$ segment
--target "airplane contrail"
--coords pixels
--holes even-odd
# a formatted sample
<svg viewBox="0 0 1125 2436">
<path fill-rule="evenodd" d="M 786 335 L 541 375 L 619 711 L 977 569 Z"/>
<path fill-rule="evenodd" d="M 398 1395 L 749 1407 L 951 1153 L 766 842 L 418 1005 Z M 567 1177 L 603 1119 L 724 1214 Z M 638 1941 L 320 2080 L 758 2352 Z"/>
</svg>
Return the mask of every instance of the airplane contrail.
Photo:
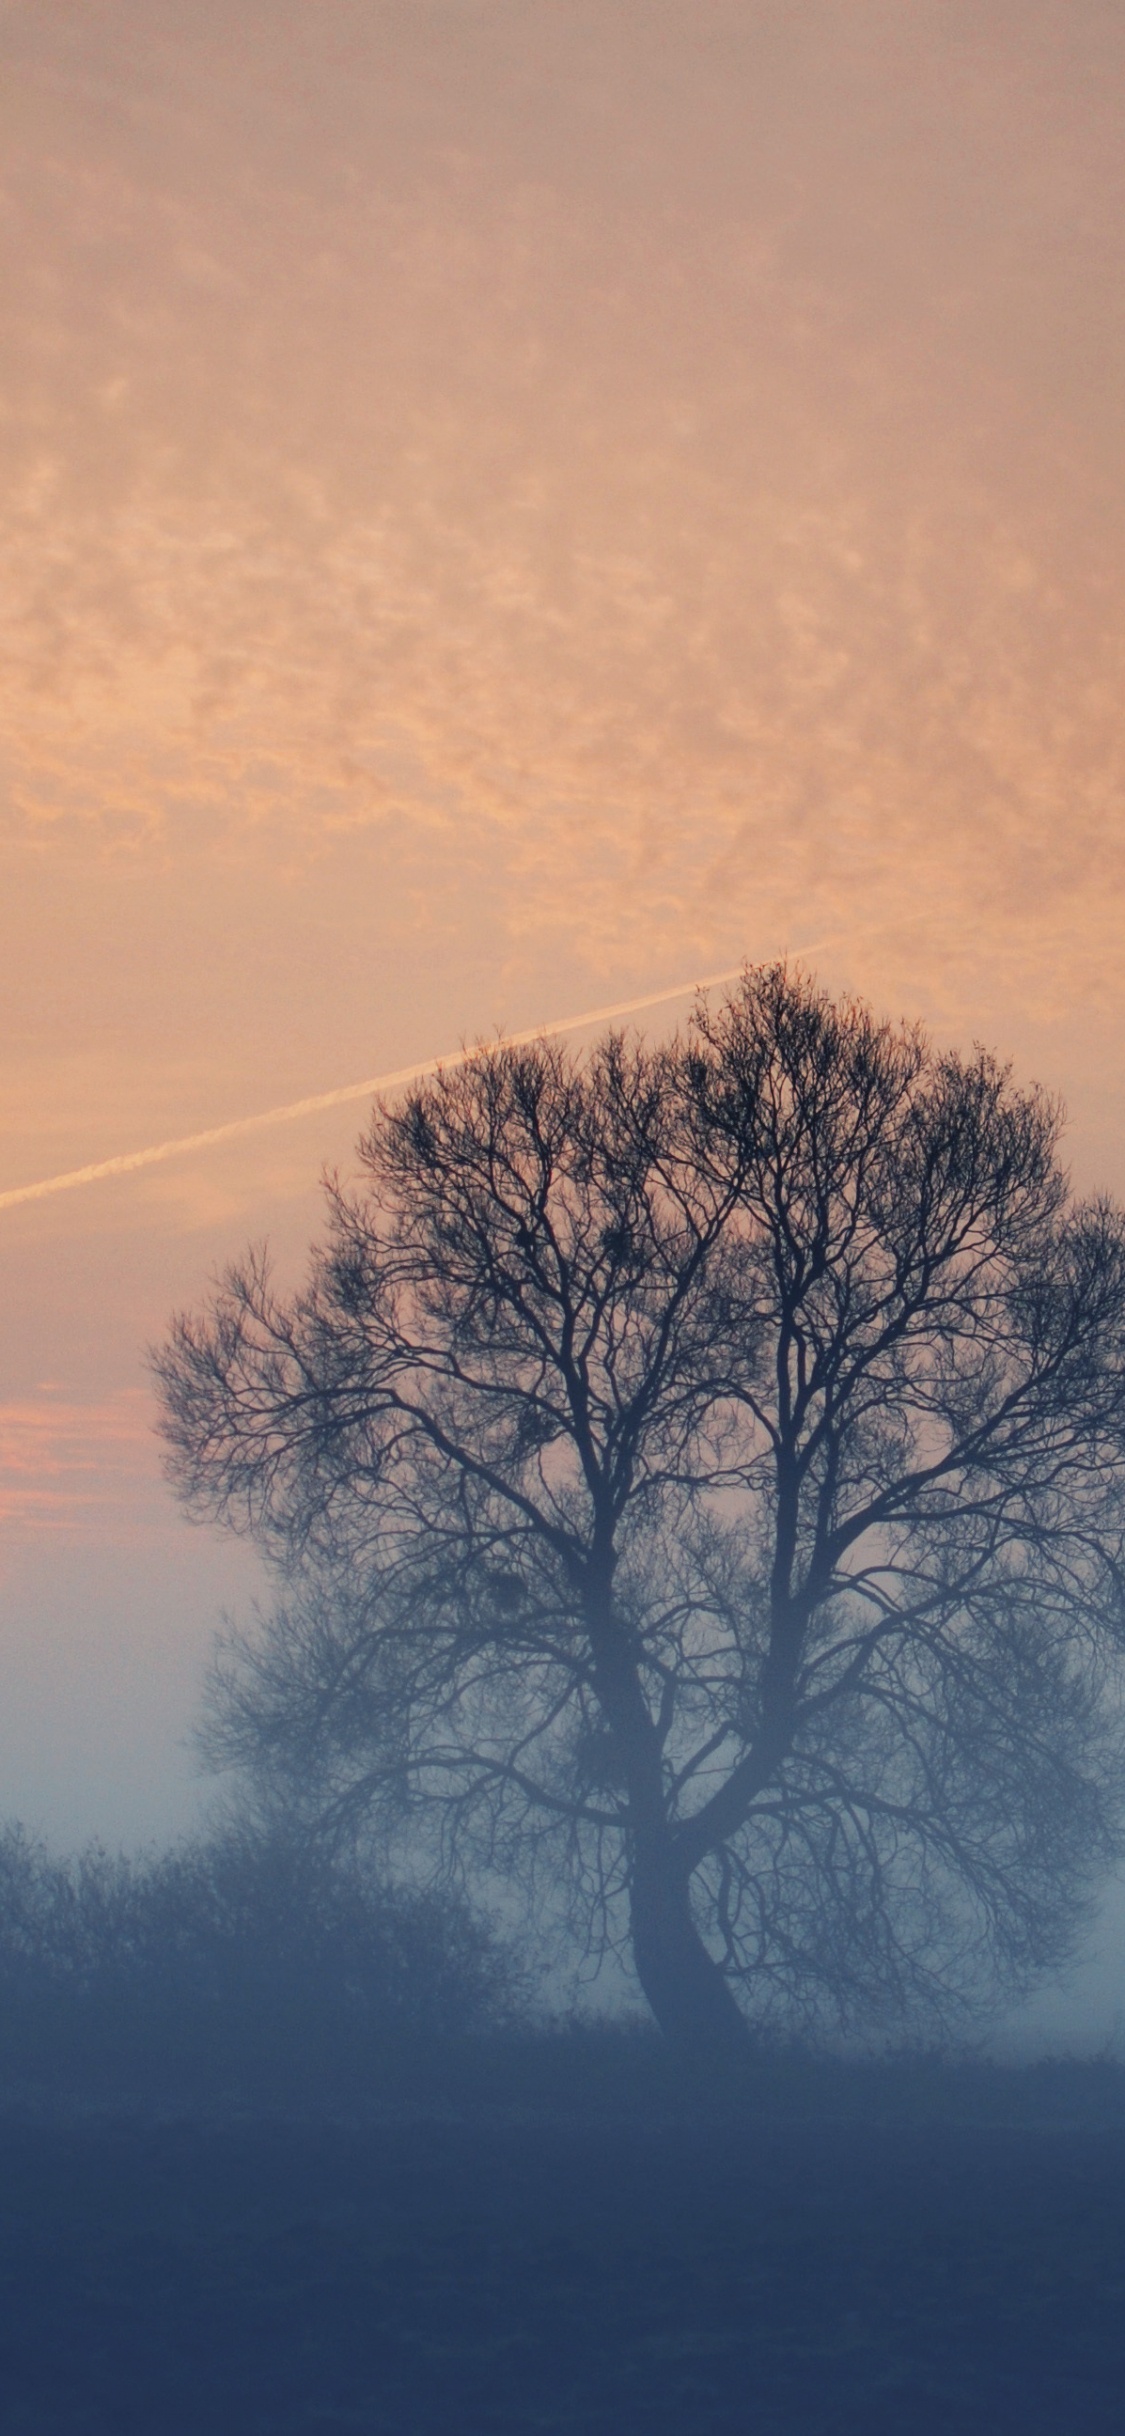
<svg viewBox="0 0 1125 2436">
<path fill-rule="evenodd" d="M 117 1156 L 0 1193 L 1 1210 L 139 1170 L 184 1154 L 218 1145 L 253 1132 L 392 1089 L 463 1064 L 478 1053 L 475 1044 L 400 1069 L 153 1146 Z M 737 979 L 741 965 L 719 974 L 690 981 L 612 1005 L 551 1021 L 505 1037 L 505 1045 L 521 1045 L 620 1018 Z"/>
</svg>

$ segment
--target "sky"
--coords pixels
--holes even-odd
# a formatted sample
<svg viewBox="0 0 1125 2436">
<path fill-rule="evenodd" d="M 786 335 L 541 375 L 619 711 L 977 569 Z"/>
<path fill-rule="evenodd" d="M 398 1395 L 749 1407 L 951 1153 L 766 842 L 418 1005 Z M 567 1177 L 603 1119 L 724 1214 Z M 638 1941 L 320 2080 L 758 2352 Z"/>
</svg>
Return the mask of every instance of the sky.
<svg viewBox="0 0 1125 2436">
<path fill-rule="evenodd" d="M 471 1041 L 781 953 L 964 1046 L 981 1037 L 1068 1099 L 1075 1181 L 1125 1194 L 1125 819 L 1123 813 L 1125 298 L 1125 13 L 1107 0 L 238 0 L 0 0 L 2 151 L 0 870 L 0 1192 L 343 1085 Z M 0 1808 L 58 1836 L 138 1840 L 186 1825 L 201 1797 L 187 1738 L 216 1618 L 263 1591 L 251 1553 L 183 1523 L 159 1478 L 143 1350 L 249 1237 L 269 1236 L 288 1275 L 317 1231 L 320 1169 L 348 1160 L 363 1108 L 347 1104 L 53 1198 L 1 1207 Z"/>
</svg>

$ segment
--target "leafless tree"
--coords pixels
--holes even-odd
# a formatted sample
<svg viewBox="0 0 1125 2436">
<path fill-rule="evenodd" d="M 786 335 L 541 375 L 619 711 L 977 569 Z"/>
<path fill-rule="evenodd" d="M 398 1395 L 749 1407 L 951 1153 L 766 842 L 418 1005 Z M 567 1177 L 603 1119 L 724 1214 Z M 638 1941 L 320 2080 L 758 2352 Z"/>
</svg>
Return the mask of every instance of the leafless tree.
<svg viewBox="0 0 1125 2436">
<path fill-rule="evenodd" d="M 1087 1887 L 1117 1849 L 1116 1673 L 1121 1645 L 1125 1382 L 1125 1228 L 1114 1209 L 1073 1203 L 1057 1158 L 1058 1111 L 983 1055 L 960 1061 L 779 969 L 753 974 L 716 1013 L 701 1007 L 689 1042 L 654 1052 L 611 1036 L 583 1062 L 554 1047 L 494 1048 L 377 1114 L 362 1145 L 363 1189 L 330 1188 L 331 1231 L 301 1295 L 276 1296 L 262 1256 L 229 1275 L 205 1319 L 180 1319 L 158 1363 L 174 1477 L 192 1509 L 252 1531 L 293 1583 L 269 1625 L 230 1647 L 215 1684 L 213 1747 L 266 1780 L 298 1787 L 324 1820 L 437 1815 L 450 1840 L 482 1835 L 493 1858 L 546 1850 L 565 1859 L 594 1941 L 625 1917 L 637 1976 L 663 2029 L 685 2048 L 726 2046 L 770 2013 L 849 2016 L 978 1985 L 989 1968 L 1018 1983 L 1068 1950 Z"/>
</svg>

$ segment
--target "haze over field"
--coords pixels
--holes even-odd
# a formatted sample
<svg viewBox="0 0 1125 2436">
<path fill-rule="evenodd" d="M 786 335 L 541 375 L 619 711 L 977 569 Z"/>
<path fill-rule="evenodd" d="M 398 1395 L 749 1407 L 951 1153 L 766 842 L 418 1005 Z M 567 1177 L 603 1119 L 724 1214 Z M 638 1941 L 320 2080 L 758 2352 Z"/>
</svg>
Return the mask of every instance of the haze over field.
<svg viewBox="0 0 1125 2436">
<path fill-rule="evenodd" d="M 962 1044 L 983 1036 L 1070 1100 L 1076 1177 L 1125 1194 L 1122 428 L 1125 24 L 1101 0 L 808 0 L 420 5 L 21 0 L 0 12 L 5 66 L 4 687 L 2 1191 L 426 1058 L 496 1024 L 519 1028 L 751 959 L 809 947 L 819 973 Z M 291 1266 L 316 1226 L 319 1164 L 348 1158 L 360 1111 L 348 1106 L 1 1215 L 5 1292 L 2 1806 L 66 1833 L 156 1834 L 189 1816 L 196 1796 L 182 1745 L 216 1611 L 253 1593 L 254 1560 L 187 1531 L 159 1484 L 139 1351 L 217 1263 L 268 1231 Z"/>
</svg>

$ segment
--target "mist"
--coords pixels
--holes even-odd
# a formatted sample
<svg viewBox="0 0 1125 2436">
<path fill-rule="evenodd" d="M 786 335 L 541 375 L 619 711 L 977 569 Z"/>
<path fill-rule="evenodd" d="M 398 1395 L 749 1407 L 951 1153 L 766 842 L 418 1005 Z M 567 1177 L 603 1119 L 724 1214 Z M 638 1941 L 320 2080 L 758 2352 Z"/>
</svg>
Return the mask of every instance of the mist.
<svg viewBox="0 0 1125 2436">
<path fill-rule="evenodd" d="M 316 0 L 8 0 L 0 10 L 0 528 L 3 533 L 0 1544 L 0 2279 L 8 2303 L 0 2382 L 13 2427 L 63 2436 L 133 2426 L 295 2436 L 334 2419 L 368 2429 L 742 2432 L 748 2395 L 786 2432 L 1117 2428 L 1125 1922 L 1109 1732 L 1119 1694 L 1109 1591 L 1082 1575 L 1087 1661 L 1005 1609 L 1037 1730 L 945 1804 L 915 1875 L 896 1866 L 864 1737 L 835 1747 L 877 1804 L 854 1839 L 933 1927 L 881 1943 L 879 1902 L 819 1910 L 837 1847 L 800 1813 L 822 1893 L 778 1898 L 798 1811 L 732 1913 L 730 1846 L 687 1903 L 749 2037 L 687 2052 L 635 1913 L 635 1818 L 618 1846 L 622 1747 L 580 1668 L 543 1783 L 582 1861 L 480 1794 L 528 1724 L 509 1676 L 462 1819 L 402 1793 L 422 1743 L 377 1737 L 410 1638 L 337 1480 L 338 1546 L 313 1512 L 234 1517 L 162 1440 L 152 1361 L 253 1244 L 269 1243 L 278 1308 L 292 1309 L 325 1237 L 324 1170 L 362 1191 L 363 1075 L 409 1090 L 474 1066 L 475 1043 L 550 1041 L 590 1074 L 613 1011 L 655 1056 L 690 1020 L 685 978 L 775 967 L 926 1028 L 938 1059 L 1012 1058 L 1013 1088 L 1066 1102 L 1065 1190 L 1125 1202 L 1122 431 L 1125 23 L 1101 0 Z M 626 1589 L 642 1639 L 674 1582 L 751 1689 L 668 1763 L 668 1803 L 710 1785 L 765 1696 L 729 1482 L 707 1506 L 708 1553 L 672 1509 Z M 462 1638 L 547 1633 L 551 1665 L 573 1645 L 559 1586 L 474 1507 L 459 1550 Z M 477 1677 L 458 1678 L 429 1757 L 462 1767 Z M 394 1540 L 413 1625 L 452 1632 L 425 1565 Z M 973 1902 L 941 1911 L 954 1846 Z M 1108 1377 L 1118 1324 L 1107 1317 L 1090 1364 Z M 737 1942 L 760 1901 L 757 1977 Z M 1093 1477 L 1117 1461 L 1107 1402 Z M 383 1675 L 373 1615 L 402 1632 Z M 1089 1526 L 1112 1571 L 1108 1506 Z"/>
</svg>

